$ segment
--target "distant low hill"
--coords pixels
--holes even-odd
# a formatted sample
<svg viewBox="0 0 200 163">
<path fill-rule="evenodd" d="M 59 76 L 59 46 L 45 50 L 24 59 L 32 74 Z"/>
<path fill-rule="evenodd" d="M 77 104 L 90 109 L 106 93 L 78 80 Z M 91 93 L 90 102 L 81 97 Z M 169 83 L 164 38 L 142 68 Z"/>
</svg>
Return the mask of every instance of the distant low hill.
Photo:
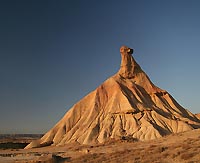
<svg viewBox="0 0 200 163">
<path fill-rule="evenodd" d="M 41 138 L 43 135 L 44 134 L 0 134 L 0 143 L 9 143 L 7 142 L 12 143 L 29 143 L 34 140 L 37 139 Z"/>
<path fill-rule="evenodd" d="M 7 138 L 11 139 L 9 138 L 14 139 L 29 138 L 39 138 L 43 136 L 43 134 L 0 134 L 0 139 L 9 139 Z"/>
<path fill-rule="evenodd" d="M 44 135 L 42 134 L 0 134 L 0 149 L 22 149 L 33 140 L 41 138 Z"/>
</svg>

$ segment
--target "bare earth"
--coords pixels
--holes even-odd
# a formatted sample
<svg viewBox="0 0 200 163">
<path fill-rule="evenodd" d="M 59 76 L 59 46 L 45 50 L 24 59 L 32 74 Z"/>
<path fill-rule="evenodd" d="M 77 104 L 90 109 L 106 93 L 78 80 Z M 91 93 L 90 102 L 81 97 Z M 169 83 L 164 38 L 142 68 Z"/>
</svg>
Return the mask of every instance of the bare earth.
<svg viewBox="0 0 200 163">
<path fill-rule="evenodd" d="M 125 162 L 136 163 L 195 163 L 200 162 L 200 128 L 195 130 L 189 131 L 181 133 L 171 135 L 154 140 L 134 142 L 134 140 L 122 140 L 106 142 L 107 143 L 92 146 L 90 145 L 69 144 L 64 146 L 52 146 L 40 148 L 26 149 L 18 149 L 0 150 L 0 163 L 11 163 L 16 162 L 21 163 L 30 162 L 34 163 L 41 162 L 51 163 L 56 162 L 72 162 L 76 163 L 81 162 L 102 162 L 123 163 Z"/>
</svg>

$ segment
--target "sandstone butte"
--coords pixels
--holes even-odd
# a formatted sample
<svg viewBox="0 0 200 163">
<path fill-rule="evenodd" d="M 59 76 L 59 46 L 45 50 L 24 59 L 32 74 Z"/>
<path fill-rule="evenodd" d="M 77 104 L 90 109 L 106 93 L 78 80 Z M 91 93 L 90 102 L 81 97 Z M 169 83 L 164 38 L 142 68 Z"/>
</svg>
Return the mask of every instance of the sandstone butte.
<svg viewBox="0 0 200 163">
<path fill-rule="evenodd" d="M 71 108 L 57 124 L 44 135 L 41 139 L 32 142 L 24 149 L 53 145 L 58 146 L 76 142 L 83 144 L 103 143 L 110 139 L 131 138 L 143 141 L 159 138 L 166 135 L 192 130 L 200 127 L 200 120 L 193 114 L 179 105 L 171 95 L 166 91 L 161 89 L 154 85 L 132 56 L 133 50 L 125 46 L 120 47 L 121 59 L 121 65 L 119 71 L 113 76 L 108 79 L 97 88 L 83 98 Z"/>
</svg>

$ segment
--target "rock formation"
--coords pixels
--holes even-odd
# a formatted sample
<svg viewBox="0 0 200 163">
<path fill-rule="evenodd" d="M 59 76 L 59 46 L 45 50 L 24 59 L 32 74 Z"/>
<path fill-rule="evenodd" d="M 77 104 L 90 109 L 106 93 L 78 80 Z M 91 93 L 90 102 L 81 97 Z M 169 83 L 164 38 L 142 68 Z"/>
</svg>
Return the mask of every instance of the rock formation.
<svg viewBox="0 0 200 163">
<path fill-rule="evenodd" d="M 199 120 L 200 118 L 200 113 L 198 113 L 196 114 L 195 115 Z"/>
<path fill-rule="evenodd" d="M 110 139 L 117 139 L 129 137 L 140 140 L 148 140 L 158 138 L 168 134 L 181 132 L 191 130 L 200 127 L 200 120 L 193 114 L 179 105 L 171 95 L 166 91 L 159 88 L 153 84 L 145 73 L 137 63 L 132 56 L 133 50 L 123 45 L 120 50 L 121 56 L 122 57 L 120 70 L 116 74 L 108 79 L 96 89 L 90 93 L 73 106 L 57 124 L 40 139 L 29 144 L 26 148 L 39 147 L 49 145 L 64 145 L 68 143 L 75 142 L 82 144 L 102 143 Z"/>
</svg>

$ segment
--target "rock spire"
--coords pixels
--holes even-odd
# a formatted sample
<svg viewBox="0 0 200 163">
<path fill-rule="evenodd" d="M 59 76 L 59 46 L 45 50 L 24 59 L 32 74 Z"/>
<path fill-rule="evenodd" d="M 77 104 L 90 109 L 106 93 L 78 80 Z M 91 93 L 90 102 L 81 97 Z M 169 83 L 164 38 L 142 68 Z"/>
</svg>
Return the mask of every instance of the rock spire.
<svg viewBox="0 0 200 163">
<path fill-rule="evenodd" d="M 134 74 L 140 70 L 141 70 L 140 66 L 137 64 L 132 55 L 133 53 L 133 49 L 127 47 L 127 46 L 123 46 L 120 48 L 121 58 L 121 64 L 118 74 L 124 78 L 126 78 L 130 79 L 134 77 Z"/>
</svg>

